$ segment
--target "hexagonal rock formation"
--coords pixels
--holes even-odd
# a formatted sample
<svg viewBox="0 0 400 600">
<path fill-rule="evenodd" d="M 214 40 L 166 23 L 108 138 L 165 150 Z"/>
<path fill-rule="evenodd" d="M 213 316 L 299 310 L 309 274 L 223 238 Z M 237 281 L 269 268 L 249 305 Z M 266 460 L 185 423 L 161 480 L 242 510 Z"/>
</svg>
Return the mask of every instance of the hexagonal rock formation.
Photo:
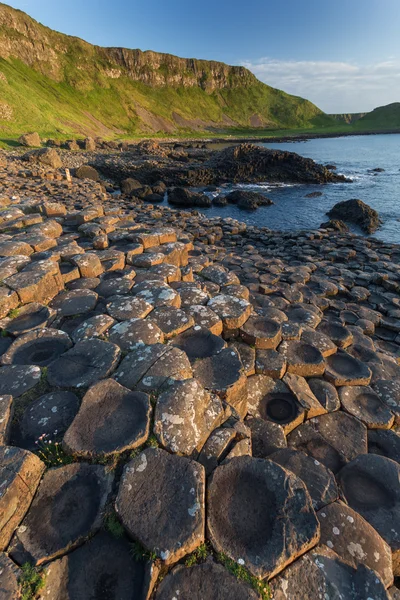
<svg viewBox="0 0 400 600">
<path fill-rule="evenodd" d="M 251 430 L 252 450 L 252 456 L 259 458 L 265 458 L 274 452 L 281 448 L 286 448 L 287 446 L 286 438 L 284 432 L 283 427 L 275 423 L 258 418 L 255 418 L 250 416 L 246 418 L 245 423 Z"/>
<path fill-rule="evenodd" d="M 310 420 L 294 430 L 288 437 L 288 446 L 300 450 L 318 460 L 336 474 L 345 464 L 358 456 L 367 453 L 367 429 L 359 420 L 343 412 L 339 411 L 317 417 Z"/>
<path fill-rule="evenodd" d="M 216 468 L 209 486 L 207 498 L 209 536 L 215 549 L 226 554 L 237 562 L 244 565 L 256 576 L 262 578 L 271 578 L 293 561 L 316 544 L 319 538 L 319 526 L 312 506 L 310 497 L 302 481 L 296 476 L 270 460 L 242 456 Z"/>
<path fill-rule="evenodd" d="M 276 349 L 281 340 L 281 326 L 276 321 L 255 315 L 249 317 L 245 324 L 240 327 L 240 334 L 243 340 L 247 343 L 253 345 L 257 348 L 264 349 Z"/>
<path fill-rule="evenodd" d="M 113 326 L 110 330 L 108 335 L 110 342 L 117 344 L 121 349 L 123 351 L 128 352 L 135 348 L 139 344 L 153 344 L 162 343 L 164 339 L 164 334 L 158 326 L 149 319 L 131 319 L 119 323 Z"/>
<path fill-rule="evenodd" d="M 12 558 L 20 564 L 28 561 L 38 565 L 63 555 L 71 550 L 100 528 L 102 521 L 102 512 L 111 491 L 113 475 L 102 466 L 76 463 L 47 471 L 29 510 L 25 518 L 12 539 L 9 551 Z"/>
<path fill-rule="evenodd" d="M 50 385 L 62 387 L 88 387 L 96 381 L 106 377 L 114 370 L 118 362 L 121 351 L 117 345 L 97 339 L 91 339 L 79 342 L 67 352 L 49 365 L 47 374 Z"/>
<path fill-rule="evenodd" d="M 366 454 L 358 457 L 347 465 L 339 472 L 337 479 L 345 500 L 349 505 L 370 523 L 390 546 L 393 554 L 393 570 L 395 575 L 400 574 L 400 488 L 399 484 L 400 474 L 400 465 L 396 462 L 384 457 L 373 454 Z"/>
<path fill-rule="evenodd" d="M 346 411 L 364 423 L 369 429 L 390 429 L 394 421 L 394 415 L 380 399 L 371 387 L 367 386 L 344 386 L 339 389 L 339 395 L 342 406 Z"/>
<path fill-rule="evenodd" d="M 221 401 L 217 396 L 208 394 L 195 378 L 175 382 L 160 395 L 157 401 L 154 419 L 154 431 L 161 445 L 171 452 L 190 456 L 201 449 L 212 430 L 222 423 L 224 413 Z"/>
<path fill-rule="evenodd" d="M 356 570 L 341 560 L 335 552 L 324 546 L 318 546 L 309 552 L 287 568 L 282 574 L 271 582 L 272 597 L 276 600 L 309 600 L 314 599 L 323 600 L 327 599 L 344 600 L 390 600 L 382 582 L 375 572 L 362 565 Z"/>
<path fill-rule="evenodd" d="M 336 388 L 332 384 L 328 382 L 323 379 L 315 378 L 311 378 L 307 382 L 311 390 L 320 403 L 325 409 L 328 412 L 332 412 L 340 409 L 340 402 Z"/>
<path fill-rule="evenodd" d="M 290 448 L 283 448 L 270 455 L 269 459 L 279 464 L 299 477 L 305 484 L 310 495 L 314 509 L 318 510 L 334 501 L 338 498 L 338 491 L 335 479 L 333 473 L 318 461 L 300 451 L 297 451 Z"/>
<path fill-rule="evenodd" d="M 210 332 L 208 329 L 196 326 L 176 336 L 171 342 L 172 345 L 181 349 L 188 356 L 189 360 L 194 361 L 200 358 L 207 358 L 219 353 L 226 347 L 226 344 L 222 338 Z"/>
<path fill-rule="evenodd" d="M 33 331 L 19 336 L 2 356 L 1 359 L 2 364 L 9 364 L 47 366 L 70 348 L 72 343 L 69 337 L 65 332 L 54 329 L 37 329 Z"/>
<path fill-rule="evenodd" d="M 149 391 L 161 389 L 162 386 L 175 380 L 190 379 L 193 375 L 191 365 L 185 353 L 177 348 L 161 344 L 155 344 L 150 346 L 140 345 L 136 348 L 124 358 L 115 374 L 115 379 L 124 386 L 130 389 L 139 389 L 143 391 Z"/>
<path fill-rule="evenodd" d="M 327 358 L 327 366 L 325 376 L 327 380 L 337 386 L 348 386 L 369 385 L 372 374 L 368 366 L 344 351 L 340 351 L 335 354 Z"/>
<path fill-rule="evenodd" d="M 40 597 L 55 600 L 82 600 L 95 597 L 110 600 L 132 600 L 136 598 L 143 599 L 147 597 L 146 591 L 146 563 L 133 560 L 131 549 L 126 540 L 119 540 L 104 532 L 100 532 L 85 544 L 62 558 L 54 561 L 45 569 L 45 585 Z"/>
<path fill-rule="evenodd" d="M 306 380 L 302 377 L 288 372 L 283 378 L 284 383 L 285 383 L 301 405 L 306 410 L 306 418 L 308 419 L 327 413 L 326 409 L 320 403 L 311 390 Z"/>
<path fill-rule="evenodd" d="M 158 588 L 155 596 L 155 600 L 170 600 L 176 597 L 179 590 L 179 597 L 184 600 L 190 598 L 193 600 L 257 600 L 258 596 L 252 588 L 247 584 L 239 580 L 232 575 L 222 566 L 210 560 L 205 563 L 186 568 L 181 565 L 176 567 L 163 579 Z"/>
<path fill-rule="evenodd" d="M 0 597 L 4 600 L 19 600 L 21 597 L 20 592 L 19 579 L 21 575 L 21 571 L 5 553 L 0 553 Z"/>
<path fill-rule="evenodd" d="M 320 351 L 315 346 L 299 341 L 289 341 L 287 342 L 282 342 L 279 348 L 279 352 L 283 355 L 287 362 L 287 372 L 306 377 L 313 377 L 321 375 L 325 372 L 325 367 L 326 367 L 324 358 Z"/>
<path fill-rule="evenodd" d="M 390 586 L 393 582 L 392 555 L 389 547 L 373 527 L 356 512 L 341 502 L 334 502 L 318 511 L 317 516 L 320 522 L 321 532 L 320 542 L 336 552 L 341 559 L 355 568 L 363 564 L 379 574 L 386 588 Z"/>
<path fill-rule="evenodd" d="M 136 539 L 147 549 L 155 553 L 167 564 L 174 563 L 193 550 L 204 541 L 205 509 L 204 505 L 205 483 L 205 475 L 203 466 L 184 457 L 172 455 L 161 449 L 148 448 L 128 463 L 125 467 L 119 488 L 116 504 L 116 510 L 129 534 Z"/>
<path fill-rule="evenodd" d="M 0 368 L 0 394 L 11 394 L 15 399 L 36 386 L 40 381 L 41 375 L 41 371 L 40 367 L 33 365 L 7 365 Z"/>
<path fill-rule="evenodd" d="M 54 391 L 38 398 L 29 404 L 24 412 L 19 425 L 20 442 L 21 446 L 31 449 L 35 449 L 35 442 L 44 434 L 52 439 L 61 435 L 63 435 L 72 422 L 79 409 L 80 400 L 76 395 L 68 391 Z"/>
<path fill-rule="evenodd" d="M 140 297 L 125 296 L 114 296 L 110 298 L 110 301 L 107 305 L 107 311 L 111 317 L 123 322 L 128 319 L 140 318 L 144 318 L 153 310 L 153 306 Z"/>
<path fill-rule="evenodd" d="M 227 295 L 222 294 L 214 297 L 208 302 L 208 307 L 212 309 L 221 319 L 224 326 L 228 329 L 233 329 L 241 327 L 248 319 L 252 311 L 252 305 L 246 300 Z"/>
<path fill-rule="evenodd" d="M 51 314 L 48 307 L 38 303 L 30 303 L 20 308 L 18 314 L 7 326 L 7 331 L 16 336 L 27 333 L 34 329 L 41 327 L 45 327 Z"/>
<path fill-rule="evenodd" d="M 371 453 L 381 455 L 396 461 L 396 462 L 400 463 L 400 436 L 395 431 L 389 430 L 368 430 L 368 452 Z"/>
<path fill-rule="evenodd" d="M 61 316 L 71 316 L 79 314 L 84 314 L 90 312 L 95 307 L 98 298 L 98 294 L 91 290 L 79 289 L 67 292 L 63 292 L 54 299 L 52 303 L 53 308 L 56 308 Z"/>
<path fill-rule="evenodd" d="M 87 457 L 94 456 L 102 456 L 135 448 L 144 443 L 148 437 L 151 409 L 149 396 L 141 392 L 133 392 L 122 386 L 113 379 L 107 379 L 97 383 L 88 390 L 83 399 L 81 406 L 77 415 L 64 436 L 63 445 L 67 452 Z"/>
<path fill-rule="evenodd" d="M 26 513 L 29 507 L 40 481 L 41 476 L 45 469 L 44 463 L 35 455 L 27 451 L 16 447 L 0 446 L 0 479 L 2 483 L 0 487 L 0 551 L 4 550 L 7 546 L 15 529 L 19 525 Z"/>
</svg>

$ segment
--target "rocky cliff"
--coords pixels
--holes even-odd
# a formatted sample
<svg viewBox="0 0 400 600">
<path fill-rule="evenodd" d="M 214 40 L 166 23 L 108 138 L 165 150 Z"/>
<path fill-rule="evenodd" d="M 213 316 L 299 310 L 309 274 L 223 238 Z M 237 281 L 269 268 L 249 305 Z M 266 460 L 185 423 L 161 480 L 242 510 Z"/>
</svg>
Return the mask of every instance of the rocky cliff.
<svg viewBox="0 0 400 600">
<path fill-rule="evenodd" d="M 181 58 L 167 54 L 121 48 L 104 48 L 92 45 L 80 39 L 56 32 L 40 24 L 27 15 L 4 4 L 0 5 L 0 128 L 6 132 L 34 127 L 44 133 L 93 133 L 106 135 L 152 131 L 172 132 L 178 129 L 193 130 L 253 127 L 271 128 L 312 126 L 332 122 L 318 108 L 306 100 L 286 94 L 259 82 L 251 72 L 240 66 L 229 66 L 220 62 Z"/>
</svg>

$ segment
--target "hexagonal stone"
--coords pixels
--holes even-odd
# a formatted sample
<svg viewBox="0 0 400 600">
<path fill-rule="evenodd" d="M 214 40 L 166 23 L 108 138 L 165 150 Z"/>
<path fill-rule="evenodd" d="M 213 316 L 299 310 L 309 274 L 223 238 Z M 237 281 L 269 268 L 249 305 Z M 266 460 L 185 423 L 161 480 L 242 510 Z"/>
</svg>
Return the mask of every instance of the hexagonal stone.
<svg viewBox="0 0 400 600">
<path fill-rule="evenodd" d="M 158 587 L 155 598 L 155 600 L 170 600 L 176 597 L 176 591 L 179 590 L 180 597 L 184 599 L 189 598 L 193 600 L 217 599 L 220 600 L 257 600 L 258 596 L 252 588 L 247 584 L 239 580 L 232 575 L 222 566 L 210 560 L 205 563 L 186 568 L 182 565 L 177 566 L 164 578 Z"/>
<path fill-rule="evenodd" d="M 19 448 L 6 446 L 0 446 L 0 478 L 2 482 L 0 489 L 0 550 L 2 551 L 6 549 L 14 531 L 18 527 L 30 505 L 40 481 L 42 474 L 45 469 L 44 463 L 35 455 L 25 450 Z"/>
<path fill-rule="evenodd" d="M 206 305 L 210 298 L 210 294 L 208 292 L 201 288 L 199 284 L 190 282 L 180 282 L 178 289 L 181 299 L 181 305 L 186 309 L 193 305 Z"/>
<path fill-rule="evenodd" d="M 377 576 L 375 572 L 361 564 L 356 571 L 346 563 L 341 561 L 337 554 L 325 546 L 321 545 L 310 551 L 285 570 L 285 572 L 271 582 L 271 591 L 274 599 L 279 600 L 293 599 L 297 600 L 326 599 L 331 598 L 337 600 L 388 600 L 388 595 L 382 582 Z"/>
<path fill-rule="evenodd" d="M 308 380 L 308 384 L 311 390 L 321 405 L 325 408 L 327 412 L 332 412 L 340 409 L 340 402 L 338 394 L 336 388 L 332 384 L 328 382 L 323 379 L 316 378 L 312 378 Z"/>
<path fill-rule="evenodd" d="M 353 343 L 353 336 L 350 330 L 345 326 L 335 322 L 323 320 L 318 326 L 317 331 L 322 333 L 332 340 L 337 347 L 341 348 L 345 348 Z"/>
<path fill-rule="evenodd" d="M 198 359 L 208 358 L 220 353 L 226 346 L 225 341 L 220 337 L 213 334 L 207 329 L 200 328 L 199 326 L 196 326 L 191 329 L 177 336 L 171 341 L 171 345 L 179 348 L 186 353 L 190 361 L 195 361 Z"/>
<path fill-rule="evenodd" d="M 394 415 L 380 399 L 371 387 L 367 386 L 344 386 L 339 389 L 339 395 L 342 406 L 348 413 L 354 416 L 364 423 L 368 428 L 375 429 L 390 429 L 394 421 Z"/>
<path fill-rule="evenodd" d="M 238 342 L 230 342 L 228 347 L 236 349 L 239 354 L 241 360 L 243 365 L 244 371 L 247 377 L 255 373 L 255 365 L 256 353 L 255 349 L 251 347 L 244 343 Z"/>
<path fill-rule="evenodd" d="M 75 256 L 71 257 L 71 263 L 79 268 L 80 274 L 82 278 L 89 277 L 96 277 L 103 272 L 103 267 L 98 256 L 94 253 L 88 253 L 83 254 L 79 254 Z"/>
<path fill-rule="evenodd" d="M 319 350 L 324 357 L 329 356 L 337 352 L 337 347 L 335 343 L 324 333 L 320 330 L 316 331 L 312 329 L 308 329 L 302 332 L 301 338 L 301 342 L 302 341 L 315 347 Z"/>
<path fill-rule="evenodd" d="M 359 455 L 367 453 L 367 430 L 364 424 L 357 419 L 346 413 L 339 411 L 317 417 L 308 421 L 299 427 L 288 436 L 288 446 L 303 451 L 322 463 L 328 468 L 335 473 L 347 463 Z"/>
<path fill-rule="evenodd" d="M 70 348 L 72 343 L 69 337 L 65 332 L 54 329 L 45 329 L 37 329 L 18 337 L 1 357 L 2 364 L 29 365 L 47 366 Z"/>
<path fill-rule="evenodd" d="M 21 564 L 27 561 L 40 565 L 65 554 L 79 545 L 100 528 L 102 521 L 102 513 L 111 491 L 113 476 L 105 467 L 99 465 L 79 464 L 75 463 L 58 468 L 48 470 L 44 476 L 38 491 L 26 516 L 13 538 L 9 550 L 10 556 Z"/>
<path fill-rule="evenodd" d="M 240 284 L 240 282 L 236 274 L 230 271 L 227 271 L 223 266 L 217 265 L 212 265 L 204 268 L 201 272 L 201 276 L 208 280 L 221 286 Z"/>
<path fill-rule="evenodd" d="M 16 398 L 35 387 L 41 381 L 41 372 L 40 367 L 31 365 L 7 365 L 0 368 L 0 395 L 9 394 Z"/>
<path fill-rule="evenodd" d="M 325 375 L 327 380 L 337 386 L 348 386 L 369 385 L 372 374 L 368 366 L 344 351 L 338 351 L 337 353 L 327 358 L 327 363 Z"/>
<path fill-rule="evenodd" d="M 326 409 L 320 403 L 310 388 L 307 382 L 304 378 L 292 373 L 287 373 L 283 378 L 284 383 L 285 383 L 301 405 L 306 410 L 306 420 L 326 413 Z"/>
<path fill-rule="evenodd" d="M 115 322 L 113 318 L 105 314 L 98 314 L 85 320 L 76 328 L 71 333 L 71 338 L 76 343 L 80 341 L 97 337 L 100 337 L 105 334 L 108 330 Z"/>
<path fill-rule="evenodd" d="M 286 361 L 283 355 L 272 349 L 262 350 L 258 349 L 256 353 L 255 370 L 257 374 L 263 375 L 277 379 L 282 378 L 286 371 Z"/>
<path fill-rule="evenodd" d="M 313 328 L 317 327 L 321 320 L 320 313 L 311 309 L 311 304 L 309 308 L 305 308 L 301 306 L 295 306 L 289 307 L 286 312 L 289 320 L 291 323 L 295 323 L 302 326 L 307 326 Z"/>
<path fill-rule="evenodd" d="M 83 399 L 78 413 L 64 436 L 63 445 L 67 452 L 86 457 L 103 456 L 136 448 L 146 442 L 149 432 L 151 407 L 149 397 L 141 392 L 133 392 L 122 386 L 112 379 L 107 379 L 97 383 L 88 390 Z"/>
<path fill-rule="evenodd" d="M 155 344 L 150 346 L 140 345 L 136 348 L 124 358 L 115 374 L 115 379 L 124 386 L 130 389 L 139 389 L 143 391 L 148 391 L 157 390 L 174 380 L 182 380 L 191 378 L 193 375 L 191 366 L 186 354 L 177 348 L 161 344 Z"/>
<path fill-rule="evenodd" d="M 47 374 L 48 382 L 52 385 L 60 387 L 88 387 L 93 383 L 108 376 L 115 368 L 118 362 L 120 355 L 120 349 L 114 344 L 97 339 L 92 339 L 79 342 L 71 349 L 49 365 Z"/>
<path fill-rule="evenodd" d="M 151 319 L 160 329 L 163 333 L 165 339 L 169 339 L 182 333 L 195 325 L 194 318 L 183 311 L 183 310 L 168 306 L 166 307 L 159 307 L 152 312 Z"/>
<path fill-rule="evenodd" d="M 112 297 L 112 296 L 128 294 L 133 285 L 133 282 L 130 276 L 122 276 L 120 277 L 109 277 L 102 280 L 100 284 L 95 289 L 96 293 L 105 298 Z M 113 272 L 110 273 L 113 275 Z"/>
<path fill-rule="evenodd" d="M 137 284 L 131 289 L 131 293 L 136 297 L 141 298 L 154 307 L 165 306 L 174 306 L 179 309 L 181 305 L 180 295 L 168 285 L 156 280 L 151 281 L 147 281 Z"/>
<path fill-rule="evenodd" d="M 301 341 L 285 341 L 280 344 L 279 351 L 283 356 L 287 363 L 287 372 L 302 376 L 303 377 L 311 377 L 321 375 L 324 373 L 326 367 L 324 358 L 319 350 L 315 347 Z"/>
<path fill-rule="evenodd" d="M 131 320 L 119 322 L 111 328 L 108 334 L 109 340 L 117 345 L 124 351 L 129 352 L 139 345 L 144 344 L 148 345 L 153 344 L 162 343 L 164 339 L 164 335 L 160 328 L 155 323 L 149 319 L 129 319 Z"/>
<path fill-rule="evenodd" d="M 283 427 L 271 421 L 266 421 L 262 419 L 249 416 L 246 418 L 245 423 L 251 430 L 252 449 L 252 455 L 257 458 L 265 458 L 274 452 L 281 448 L 286 448 L 287 446 L 286 438 L 284 432 Z"/>
<path fill-rule="evenodd" d="M 232 329 L 239 328 L 246 322 L 250 315 L 252 310 L 252 305 L 246 300 L 232 296 L 220 294 L 214 297 L 209 301 L 207 306 L 215 312 L 221 319 L 224 326 L 228 329 Z"/>
<path fill-rule="evenodd" d="M 361 515 L 382 537 L 388 543 L 392 550 L 393 570 L 396 576 L 400 571 L 400 485 L 399 487 L 400 464 L 385 457 L 373 454 L 366 454 L 358 457 L 348 464 L 338 473 L 337 480 L 344 498 L 348 505 Z"/>
<path fill-rule="evenodd" d="M 245 397 L 246 376 L 238 353 L 235 349 L 229 348 L 225 348 L 224 350 L 210 357 L 196 360 L 192 365 L 194 377 L 208 390 L 218 395 L 235 408 L 241 416 L 245 416 L 247 409 L 247 396 Z"/>
<path fill-rule="evenodd" d="M 304 483 L 310 495 L 314 509 L 318 510 L 334 501 L 338 499 L 338 491 L 335 479 L 333 473 L 317 460 L 299 451 L 289 448 L 283 448 L 270 455 L 269 459 L 279 464 L 299 477 Z"/>
<path fill-rule="evenodd" d="M 235 561 L 243 564 L 256 576 L 261 578 L 272 577 L 317 543 L 319 536 L 318 522 L 312 507 L 310 497 L 302 481 L 296 476 L 270 460 L 243 456 L 229 462 L 215 469 L 208 491 L 208 528 L 211 541 L 215 549 L 226 554 Z"/>
<path fill-rule="evenodd" d="M 223 329 L 223 325 L 222 321 L 214 311 L 207 306 L 198 305 L 198 304 L 196 305 L 192 305 L 186 308 L 187 313 L 193 317 L 195 324 L 203 328 L 209 329 L 211 333 L 216 335 L 220 335 Z"/>
<path fill-rule="evenodd" d="M 201 449 L 210 433 L 213 429 L 221 424 L 224 414 L 221 401 L 217 396 L 208 394 L 196 379 L 189 379 L 175 382 L 160 395 L 157 401 L 154 419 L 154 431 L 161 445 L 170 452 L 190 456 L 197 452 Z"/>
<path fill-rule="evenodd" d="M 381 578 L 386 588 L 393 583 L 392 557 L 390 549 L 374 528 L 356 512 L 342 502 L 334 502 L 316 513 L 320 523 L 321 533 L 320 543 L 325 545 L 337 553 L 342 560 L 356 569 L 359 565 L 364 565 L 377 573 Z"/>
<path fill-rule="evenodd" d="M 40 397 L 29 404 L 23 414 L 19 426 L 18 444 L 31 450 L 35 449 L 35 444 L 40 436 L 44 435 L 53 440 L 64 434 L 72 422 L 79 409 L 80 401 L 76 395 L 68 391 L 54 391 Z"/>
<path fill-rule="evenodd" d="M 280 380 L 275 381 L 263 376 L 249 377 L 248 385 L 249 407 L 249 413 L 254 417 L 269 421 L 281 426 L 285 434 L 287 434 L 298 426 L 304 421 L 305 411 L 286 385 Z"/>
<path fill-rule="evenodd" d="M 127 532 L 147 549 L 155 553 L 167 564 L 174 563 L 193 550 L 204 541 L 205 511 L 204 503 L 205 485 L 205 477 L 204 468 L 199 464 L 186 458 L 171 454 L 161 449 L 148 448 L 125 466 L 116 501 L 116 509 Z"/>
<path fill-rule="evenodd" d="M 52 307 L 58 310 L 58 313 L 62 316 L 71 316 L 81 314 L 85 314 L 93 310 L 96 305 L 98 298 L 98 294 L 92 290 L 86 289 L 79 289 L 61 293 L 52 301 Z"/>
<path fill-rule="evenodd" d="M 245 324 L 240 327 L 240 334 L 243 340 L 247 343 L 253 345 L 257 348 L 266 349 L 276 349 L 281 340 L 281 326 L 277 322 L 260 316 L 255 315 L 249 317 Z"/>
<path fill-rule="evenodd" d="M 27 333 L 33 330 L 33 329 L 45 327 L 51 315 L 51 313 L 48 307 L 39 303 L 33 302 L 18 309 L 18 315 L 10 321 L 7 326 L 7 331 L 16 336 Z"/>
<path fill-rule="evenodd" d="M 109 600 L 128 600 L 147 597 L 146 573 L 147 565 L 141 561 L 137 561 L 133 558 L 131 548 L 125 539 L 117 539 L 105 532 L 100 532 L 81 547 L 68 554 L 62 558 L 54 561 L 45 569 L 45 585 L 41 593 L 41 598 L 50 598 L 56 600 L 86 600 L 95 594 L 104 595 Z"/>
<path fill-rule="evenodd" d="M 368 430 L 368 452 L 371 453 L 381 455 L 396 461 L 396 462 L 400 463 L 400 436 L 395 431 L 389 430 Z"/>
<path fill-rule="evenodd" d="M 400 382 L 397 380 L 381 379 L 374 382 L 372 386 L 374 390 L 387 407 L 391 410 L 395 417 L 395 422 L 397 425 L 400 424 Z"/>
<path fill-rule="evenodd" d="M 197 459 L 198 462 L 204 466 L 206 475 L 207 477 L 218 465 L 218 464 L 228 453 L 232 443 L 236 436 L 236 432 L 235 429 L 228 427 L 221 427 L 213 430 L 203 447 Z"/>
</svg>

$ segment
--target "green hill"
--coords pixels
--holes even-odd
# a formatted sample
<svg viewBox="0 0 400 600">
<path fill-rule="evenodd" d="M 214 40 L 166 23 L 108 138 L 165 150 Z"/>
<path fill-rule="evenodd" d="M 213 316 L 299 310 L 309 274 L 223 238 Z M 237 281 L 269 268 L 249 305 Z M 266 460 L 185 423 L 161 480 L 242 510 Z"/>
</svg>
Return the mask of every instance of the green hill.
<svg viewBox="0 0 400 600">
<path fill-rule="evenodd" d="M 179 58 L 172 55 L 119 48 L 104 48 L 92 45 L 80 39 L 56 32 L 40 24 L 27 15 L 4 4 L 0 4 L 0 134 L 5 138 L 26 131 L 36 130 L 43 136 L 99 135 L 107 137 L 194 132 L 235 131 L 246 129 L 287 129 L 332 127 L 332 119 L 307 100 L 290 95 L 261 83 L 252 73 L 243 67 L 232 67 L 219 62 Z"/>
<path fill-rule="evenodd" d="M 373 131 L 378 130 L 389 130 L 400 129 L 400 102 L 394 103 L 385 106 L 379 107 L 368 113 L 353 124 L 354 129 L 359 130 Z"/>
</svg>

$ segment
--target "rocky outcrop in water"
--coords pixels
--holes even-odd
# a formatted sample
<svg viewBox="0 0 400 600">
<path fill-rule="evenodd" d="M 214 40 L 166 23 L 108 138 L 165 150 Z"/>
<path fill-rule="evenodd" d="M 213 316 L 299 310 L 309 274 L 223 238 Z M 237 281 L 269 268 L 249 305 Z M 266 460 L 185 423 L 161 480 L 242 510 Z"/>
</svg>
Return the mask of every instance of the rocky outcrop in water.
<svg viewBox="0 0 400 600">
<path fill-rule="evenodd" d="M 362 201 L 358 199 L 351 199 L 351 200 L 339 202 L 327 213 L 329 217 L 351 223 L 359 226 L 364 231 L 369 234 L 374 232 L 377 230 L 381 223 L 378 212 L 373 209 Z"/>
</svg>

